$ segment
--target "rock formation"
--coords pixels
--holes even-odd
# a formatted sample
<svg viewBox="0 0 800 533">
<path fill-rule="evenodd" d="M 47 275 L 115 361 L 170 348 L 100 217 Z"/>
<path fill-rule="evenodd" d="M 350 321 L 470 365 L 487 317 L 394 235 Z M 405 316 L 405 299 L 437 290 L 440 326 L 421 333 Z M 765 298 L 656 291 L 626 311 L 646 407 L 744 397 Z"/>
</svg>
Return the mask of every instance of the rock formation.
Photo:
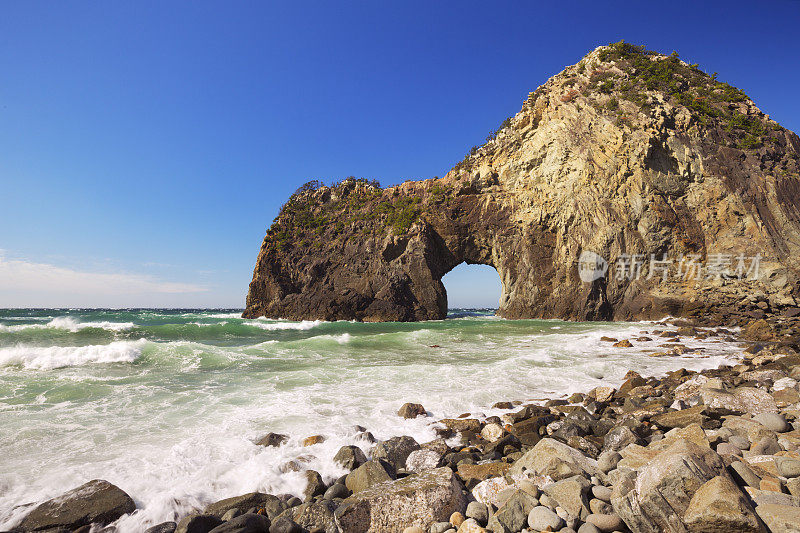
<svg viewBox="0 0 800 533">
<path fill-rule="evenodd" d="M 268 231 L 258 256 L 243 316 L 300 319 L 402 321 L 441 319 L 447 314 L 447 297 L 441 278 L 460 263 L 492 265 L 503 282 L 498 314 L 507 318 L 626 319 L 729 314 L 734 310 L 752 315 L 794 304 L 800 267 L 800 138 L 763 114 L 743 92 L 680 60 L 676 54 L 667 57 L 623 42 L 596 49 L 531 93 L 520 111 L 442 178 L 408 183 L 383 189 L 365 180 L 349 179 L 335 186 L 304 187 L 289 199 Z M 598 266 L 581 275 L 579 261 Z"/>
</svg>

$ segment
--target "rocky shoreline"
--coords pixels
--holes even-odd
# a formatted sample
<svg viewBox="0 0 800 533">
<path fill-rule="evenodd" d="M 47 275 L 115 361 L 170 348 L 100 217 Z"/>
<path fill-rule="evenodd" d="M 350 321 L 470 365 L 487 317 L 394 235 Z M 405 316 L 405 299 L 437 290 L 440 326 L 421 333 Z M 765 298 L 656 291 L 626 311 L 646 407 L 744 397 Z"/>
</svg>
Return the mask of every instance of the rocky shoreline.
<svg viewBox="0 0 800 533">
<path fill-rule="evenodd" d="M 303 496 L 252 493 L 216 502 L 197 514 L 149 528 L 147 533 L 241 533 L 360 532 L 449 533 L 561 531 L 565 533 L 689 531 L 800 531 L 800 352 L 795 334 L 800 323 L 794 308 L 781 313 L 729 317 L 724 328 L 700 320 L 669 320 L 649 327 L 641 335 L 662 336 L 669 351 L 654 356 L 682 353 L 681 338 L 736 338 L 742 342 L 741 360 L 737 364 L 699 372 L 676 370 L 659 379 L 629 372 L 620 388 L 601 386 L 587 392 L 545 402 L 505 401 L 492 406 L 506 413 L 486 418 L 468 415 L 436 422 L 440 438 L 423 444 L 406 435 L 378 442 L 362 427 L 363 446 L 344 446 L 333 459 L 351 473 L 327 484 L 316 471 L 305 471 L 307 483 Z M 106 481 L 95 480 L 34 508 L 13 531 L 83 532 L 114 531 L 113 522 L 137 508 L 129 495 Z M 408 403 L 397 414 L 407 418 L 429 415 L 422 405 Z M 287 436 L 270 433 L 258 442 L 265 446 L 283 446 Z M 633 339 L 605 339 L 621 345 L 637 341 Z M 743 326 L 736 335 L 730 326 Z"/>
</svg>

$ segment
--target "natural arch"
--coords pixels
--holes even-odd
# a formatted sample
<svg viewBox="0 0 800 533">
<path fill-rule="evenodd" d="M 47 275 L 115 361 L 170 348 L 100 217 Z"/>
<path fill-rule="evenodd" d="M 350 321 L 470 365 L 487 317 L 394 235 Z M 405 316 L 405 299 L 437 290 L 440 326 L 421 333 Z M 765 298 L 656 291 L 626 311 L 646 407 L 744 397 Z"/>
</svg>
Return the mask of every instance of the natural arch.
<svg viewBox="0 0 800 533">
<path fill-rule="evenodd" d="M 448 308 L 498 308 L 502 292 L 502 285 L 499 275 L 493 266 L 480 264 L 469 264 L 465 262 L 458 265 L 442 277 Z"/>
</svg>

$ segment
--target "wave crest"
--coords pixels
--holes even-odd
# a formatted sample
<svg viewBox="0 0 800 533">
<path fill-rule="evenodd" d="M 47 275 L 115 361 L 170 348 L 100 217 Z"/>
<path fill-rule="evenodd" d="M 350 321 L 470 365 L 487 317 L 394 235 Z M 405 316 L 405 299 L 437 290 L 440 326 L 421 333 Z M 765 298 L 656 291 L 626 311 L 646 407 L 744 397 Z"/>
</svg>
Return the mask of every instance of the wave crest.
<svg viewBox="0 0 800 533">
<path fill-rule="evenodd" d="M 103 345 L 73 346 L 52 346 L 46 347 L 21 345 L 7 348 L 0 348 L 0 367 L 7 366 L 20 366 L 27 369 L 46 370 L 91 364 L 114 363 L 131 363 L 140 357 L 146 341 L 141 339 L 136 341 L 119 341 Z"/>
</svg>

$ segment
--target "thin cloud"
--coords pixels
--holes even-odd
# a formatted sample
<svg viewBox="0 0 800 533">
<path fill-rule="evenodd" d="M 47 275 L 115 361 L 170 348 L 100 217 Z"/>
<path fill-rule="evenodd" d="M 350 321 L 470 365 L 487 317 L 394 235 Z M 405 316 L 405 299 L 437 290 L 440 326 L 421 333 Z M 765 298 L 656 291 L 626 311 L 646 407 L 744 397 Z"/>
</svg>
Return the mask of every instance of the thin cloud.
<svg viewBox="0 0 800 533">
<path fill-rule="evenodd" d="M 19 259 L 7 259 L 0 252 L 0 291 L 13 291 L 18 292 L 29 291 L 39 293 L 45 292 L 53 294 L 80 294 L 84 295 L 101 294 L 105 296 L 155 294 L 180 294 L 206 292 L 208 288 L 198 285 L 160 280 L 151 276 L 126 273 L 101 273 L 82 271 L 41 263 L 37 263 Z"/>
</svg>

